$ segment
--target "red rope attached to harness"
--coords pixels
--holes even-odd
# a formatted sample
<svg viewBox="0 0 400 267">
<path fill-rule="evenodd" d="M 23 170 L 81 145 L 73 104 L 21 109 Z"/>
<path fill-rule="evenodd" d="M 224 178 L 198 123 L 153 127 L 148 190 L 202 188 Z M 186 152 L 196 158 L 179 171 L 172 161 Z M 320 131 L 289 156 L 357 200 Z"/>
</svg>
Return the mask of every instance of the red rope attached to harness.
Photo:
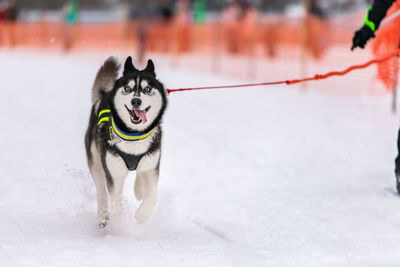
<svg viewBox="0 0 400 267">
<path fill-rule="evenodd" d="M 374 64 L 380 63 L 385 61 L 391 58 L 396 57 L 400 55 L 400 50 L 392 53 L 385 57 L 378 59 L 374 59 L 367 62 L 363 64 L 350 66 L 346 69 L 342 71 L 335 71 L 329 72 L 325 74 L 317 74 L 311 77 L 300 79 L 271 82 L 257 83 L 234 85 L 219 86 L 199 87 L 189 88 L 171 89 L 167 89 L 168 94 L 175 92 L 187 91 L 198 90 L 219 89 L 228 88 L 247 87 L 258 86 L 264 86 L 284 84 L 290 85 L 309 81 L 313 80 L 317 80 L 326 79 L 332 76 L 343 76 L 352 71 L 358 69 L 362 69 Z"/>
</svg>

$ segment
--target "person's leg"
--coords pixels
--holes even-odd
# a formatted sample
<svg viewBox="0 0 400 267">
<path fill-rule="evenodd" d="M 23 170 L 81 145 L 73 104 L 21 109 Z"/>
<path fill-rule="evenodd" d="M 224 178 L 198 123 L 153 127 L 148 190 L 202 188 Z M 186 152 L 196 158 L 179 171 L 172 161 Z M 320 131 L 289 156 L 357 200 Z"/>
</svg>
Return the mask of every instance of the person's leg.
<svg viewBox="0 0 400 267">
<path fill-rule="evenodd" d="M 400 192 L 400 128 L 399 130 L 397 142 L 398 154 L 395 160 L 395 165 L 396 183 L 396 187 L 399 194 Z"/>
<path fill-rule="evenodd" d="M 146 26 L 143 25 L 139 25 L 138 32 L 138 53 L 137 58 L 140 64 L 144 62 L 146 50 L 147 40 L 148 35 Z"/>
</svg>

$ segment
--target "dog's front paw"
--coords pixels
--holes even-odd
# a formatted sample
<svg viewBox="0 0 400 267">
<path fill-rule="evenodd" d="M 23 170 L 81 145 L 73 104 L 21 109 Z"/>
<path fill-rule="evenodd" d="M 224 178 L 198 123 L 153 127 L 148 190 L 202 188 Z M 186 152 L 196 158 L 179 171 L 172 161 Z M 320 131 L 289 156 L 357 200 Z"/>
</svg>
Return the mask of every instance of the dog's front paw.
<svg viewBox="0 0 400 267">
<path fill-rule="evenodd" d="M 148 220 L 152 214 L 153 213 L 155 204 L 153 205 L 143 205 L 143 204 L 136 210 L 135 217 L 138 224 L 142 224 Z"/>
<path fill-rule="evenodd" d="M 97 223 L 99 228 L 105 228 L 103 227 L 107 226 L 108 222 L 109 222 L 110 218 L 108 211 L 103 211 L 99 213 L 97 217 Z"/>
<path fill-rule="evenodd" d="M 98 225 L 99 228 L 103 228 L 107 226 L 108 222 L 109 221 L 105 221 L 103 222 L 99 222 Z"/>
</svg>

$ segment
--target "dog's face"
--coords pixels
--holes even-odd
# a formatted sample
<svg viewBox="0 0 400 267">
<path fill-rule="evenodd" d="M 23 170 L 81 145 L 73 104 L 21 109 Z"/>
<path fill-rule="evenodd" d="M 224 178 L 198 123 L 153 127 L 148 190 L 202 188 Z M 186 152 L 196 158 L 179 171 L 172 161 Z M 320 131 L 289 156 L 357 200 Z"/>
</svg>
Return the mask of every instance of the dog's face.
<svg viewBox="0 0 400 267">
<path fill-rule="evenodd" d="M 163 86 L 156 78 L 153 61 L 149 60 L 145 69 L 141 71 L 138 70 L 133 66 L 131 57 L 128 57 L 124 66 L 123 76 L 115 82 L 114 89 L 113 88 L 114 93 L 112 103 L 113 108 L 117 114 L 117 124 L 123 124 L 122 127 L 128 130 L 138 132 L 145 132 L 150 130 L 156 126 L 160 121 L 166 107 L 166 93 Z"/>
</svg>

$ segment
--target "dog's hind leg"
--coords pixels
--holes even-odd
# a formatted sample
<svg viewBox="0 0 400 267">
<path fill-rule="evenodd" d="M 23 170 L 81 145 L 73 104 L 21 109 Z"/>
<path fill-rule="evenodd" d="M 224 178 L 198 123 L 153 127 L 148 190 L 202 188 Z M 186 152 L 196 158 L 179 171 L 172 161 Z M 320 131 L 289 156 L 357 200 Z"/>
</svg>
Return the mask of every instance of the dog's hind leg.
<svg viewBox="0 0 400 267">
<path fill-rule="evenodd" d="M 97 196 L 97 215 L 98 225 L 101 227 L 105 227 L 107 224 L 109 219 L 108 204 L 108 197 L 106 189 L 106 180 L 105 173 L 103 167 L 101 163 L 100 156 L 97 149 L 92 143 L 91 150 L 93 157 L 90 165 L 89 163 L 89 168 L 95 183 Z"/>
<path fill-rule="evenodd" d="M 136 219 L 139 224 L 143 223 L 149 219 L 153 212 L 157 201 L 157 197 L 159 174 L 158 168 L 160 155 L 159 150 L 158 152 L 148 156 L 144 157 L 139 164 L 137 172 L 137 177 L 135 183 L 135 195 L 143 200 L 140 206 L 136 211 L 135 215 Z"/>
</svg>

